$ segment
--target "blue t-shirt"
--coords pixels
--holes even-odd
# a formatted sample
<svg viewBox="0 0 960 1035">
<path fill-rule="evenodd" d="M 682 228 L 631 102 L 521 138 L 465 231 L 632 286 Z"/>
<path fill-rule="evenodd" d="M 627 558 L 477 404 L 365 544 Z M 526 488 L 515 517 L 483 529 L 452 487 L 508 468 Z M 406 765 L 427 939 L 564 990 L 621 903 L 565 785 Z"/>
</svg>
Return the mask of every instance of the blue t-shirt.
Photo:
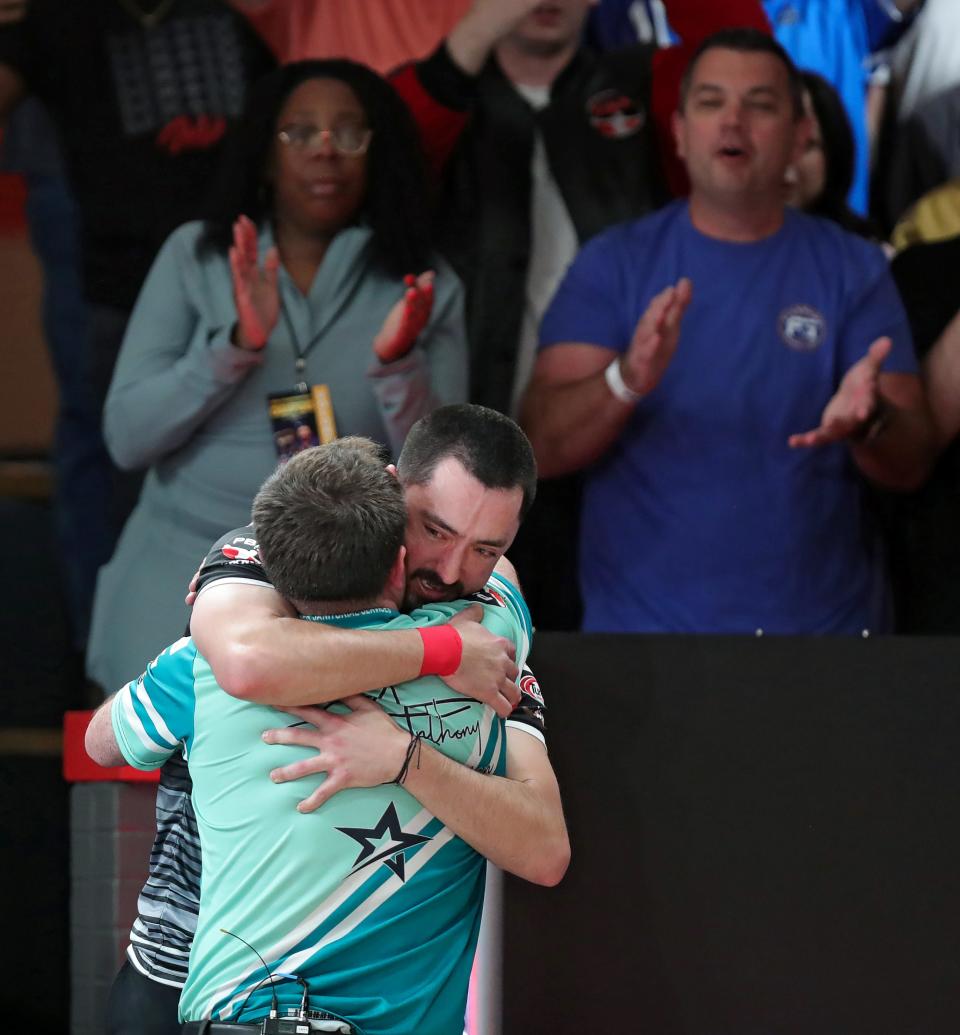
<svg viewBox="0 0 960 1035">
<path fill-rule="evenodd" d="M 789 210 L 778 232 L 756 243 L 732 243 L 705 237 L 692 226 L 686 202 L 677 201 L 645 219 L 617 226 L 589 242 L 573 263 L 543 321 L 540 346 L 579 341 L 625 353 L 639 318 L 655 293 L 686 275 L 694 287 L 676 352 L 660 384 L 637 407 L 620 438 L 586 476 L 581 533 L 581 578 L 586 631 L 852 633 L 880 625 L 875 599 L 878 584 L 864 526 L 860 481 L 845 444 L 794 450 L 787 445 L 789 434 L 814 429 L 846 370 L 883 334 L 895 343 L 884 370 L 912 373 L 916 368 L 906 316 L 880 249 L 826 221 Z"/>
</svg>

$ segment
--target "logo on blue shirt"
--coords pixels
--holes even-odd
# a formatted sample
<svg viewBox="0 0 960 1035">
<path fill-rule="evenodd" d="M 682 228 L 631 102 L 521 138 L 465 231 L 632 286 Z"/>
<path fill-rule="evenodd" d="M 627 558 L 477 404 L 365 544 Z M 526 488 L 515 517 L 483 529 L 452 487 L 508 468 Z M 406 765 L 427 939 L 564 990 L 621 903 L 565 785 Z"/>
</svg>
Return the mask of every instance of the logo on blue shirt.
<svg viewBox="0 0 960 1035">
<path fill-rule="evenodd" d="M 781 337 L 788 346 L 798 351 L 813 351 L 822 345 L 826 336 L 826 319 L 817 309 L 803 305 L 794 305 L 782 311 L 778 319 L 778 326 Z"/>
</svg>

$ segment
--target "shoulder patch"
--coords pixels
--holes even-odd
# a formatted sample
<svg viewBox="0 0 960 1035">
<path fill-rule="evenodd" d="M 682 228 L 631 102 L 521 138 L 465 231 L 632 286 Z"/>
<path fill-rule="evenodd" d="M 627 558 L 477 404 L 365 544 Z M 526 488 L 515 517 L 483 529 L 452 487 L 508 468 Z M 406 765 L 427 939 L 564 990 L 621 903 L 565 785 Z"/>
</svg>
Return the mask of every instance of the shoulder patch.
<svg viewBox="0 0 960 1035">
<path fill-rule="evenodd" d="M 221 548 L 221 553 L 228 562 L 234 564 L 261 564 L 257 540 L 246 538 L 237 538 L 228 544 L 224 544 Z"/>
</svg>

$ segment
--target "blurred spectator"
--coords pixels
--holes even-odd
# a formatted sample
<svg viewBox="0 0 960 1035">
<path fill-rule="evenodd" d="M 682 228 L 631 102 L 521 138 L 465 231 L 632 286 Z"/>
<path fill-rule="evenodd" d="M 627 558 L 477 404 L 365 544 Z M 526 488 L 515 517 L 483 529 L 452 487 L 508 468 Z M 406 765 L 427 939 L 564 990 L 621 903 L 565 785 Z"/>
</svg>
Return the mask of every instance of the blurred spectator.
<svg viewBox="0 0 960 1035">
<path fill-rule="evenodd" d="M 926 101 L 960 82 L 960 5 L 954 0 L 924 0 L 923 9 L 895 48 L 890 60 L 891 76 L 891 101 L 899 122 L 907 119 Z"/>
<path fill-rule="evenodd" d="M 647 212 L 665 199 L 664 166 L 674 152 L 669 127 L 683 65 L 700 39 L 727 23 L 766 25 L 757 2 L 737 0 L 720 12 L 705 0 L 672 0 L 666 7 L 683 45 L 658 51 L 646 45 L 599 55 L 581 45 L 581 34 L 591 1 L 480 0 L 431 58 L 398 74 L 396 85 L 422 123 L 439 109 L 447 109 L 449 123 L 465 126 L 446 170 L 442 240 L 466 286 L 472 367 L 471 390 L 474 400 L 505 412 L 515 411 L 532 366 L 539 320 L 577 246 L 614 222 Z"/>
<path fill-rule="evenodd" d="M 930 142 L 920 141 L 923 163 L 920 182 L 915 180 L 914 160 L 908 149 L 916 146 L 918 134 L 925 133 L 924 122 L 932 114 L 925 106 L 960 84 L 960 4 L 955 0 L 925 0 L 923 8 L 911 27 L 893 50 L 890 59 L 889 103 L 877 161 L 874 194 L 877 209 L 887 230 L 900 219 L 909 205 L 938 182 L 930 179 L 929 158 Z M 932 118 L 935 132 L 946 116 L 938 115 L 934 103 Z M 956 145 L 954 140 L 940 147 L 940 153 L 947 156 Z M 945 172 L 941 180 L 951 174 Z"/>
<path fill-rule="evenodd" d="M 773 27 L 774 34 L 800 68 L 820 73 L 836 88 L 842 99 L 851 123 L 855 144 L 854 172 L 848 202 L 855 211 L 863 216 L 868 210 L 871 144 L 868 134 L 867 106 L 871 55 L 893 44 L 908 24 L 905 17 L 917 10 L 921 0 L 816 0 L 764 0 L 764 7 Z"/>
<path fill-rule="evenodd" d="M 722 9 L 707 0 L 671 0 L 666 9 L 683 45 L 662 50 L 642 45 L 600 55 L 580 42 L 590 0 L 476 0 L 471 10 L 429 60 L 400 71 L 393 79 L 421 124 L 436 159 L 442 159 L 457 141 L 445 173 L 441 242 L 466 285 L 472 400 L 507 413 L 515 413 L 534 359 L 538 324 L 549 300 L 579 245 L 614 222 L 650 211 L 667 198 L 665 182 L 675 165 L 669 127 L 683 65 L 698 41 L 715 28 L 728 22 L 767 25 L 756 0 L 731 0 Z M 574 628 L 579 620 L 573 563 L 579 486 L 572 481 L 543 487 L 512 551 L 531 606 L 543 628 Z"/>
<path fill-rule="evenodd" d="M 913 12 L 923 0 L 763 0 L 763 7 L 773 28 L 773 33 L 799 67 L 818 72 L 836 87 L 847 110 L 855 139 L 855 165 L 848 201 L 858 213 L 867 213 L 870 148 L 867 115 L 867 97 L 870 78 L 870 55 L 894 43 L 906 26 L 905 16 Z M 645 23 L 635 0 L 601 0 L 597 18 L 604 20 L 605 38 L 625 39 L 633 26 L 639 31 Z"/>
<path fill-rule="evenodd" d="M 960 178 L 956 178 L 931 191 L 914 204 L 900 220 L 894 228 L 891 239 L 895 249 L 899 251 L 916 244 L 940 241 L 960 234 Z"/>
<path fill-rule="evenodd" d="M 908 489 L 921 481 L 933 452 L 933 432 L 915 367 L 906 318 L 880 249 L 826 221 L 784 208 L 783 179 L 787 164 L 801 152 L 810 126 L 803 116 L 802 81 L 781 47 L 757 31 L 737 30 L 715 35 L 691 66 L 674 127 L 692 182 L 691 199 L 600 235 L 580 253 L 543 320 L 542 347 L 523 413 L 543 475 L 588 468 L 581 536 L 581 578 L 587 631 L 853 633 L 884 628 L 873 562 L 862 526 L 860 475 L 891 488 Z"/>
<path fill-rule="evenodd" d="M 800 157 L 787 168 L 787 203 L 809 213 L 830 219 L 849 231 L 868 237 L 877 236 L 869 222 L 850 209 L 847 199 L 854 172 L 855 145 L 848 117 L 838 94 L 829 82 L 816 73 L 802 72 L 805 113 L 810 122 L 810 131 Z"/>
<path fill-rule="evenodd" d="M 942 185 L 951 178 L 960 176 L 960 83 L 931 98 L 918 107 L 910 117 L 898 124 L 887 171 L 887 199 L 891 213 L 900 219 L 909 205 Z"/>
<path fill-rule="evenodd" d="M 670 27 L 664 0 L 598 0 L 591 9 L 587 24 L 587 40 L 601 50 L 607 50 L 626 47 L 638 42 L 664 47 L 669 46 L 677 41 Z"/>
<path fill-rule="evenodd" d="M 234 7 L 245 13 L 281 62 L 315 58 L 345 57 L 365 64 L 384 75 L 406 61 L 421 59 L 431 52 L 469 8 L 471 0 L 364 0 L 358 3 L 339 0 L 230 0 Z"/>
<path fill-rule="evenodd" d="M 882 500 L 895 606 L 896 630 L 903 633 L 960 634 L 960 538 L 956 535 L 960 520 L 960 445 L 955 441 L 960 428 L 960 235 L 947 240 L 911 247 L 896 256 L 891 267 L 910 319 L 939 445 L 944 450 L 927 482 L 916 493 Z"/>
<path fill-rule="evenodd" d="M 29 90 L 43 101 L 59 132 L 73 196 L 79 209 L 86 335 L 82 316 L 70 348 L 77 366 L 68 377 L 82 379 L 91 396 L 76 403 L 72 432 L 89 468 L 85 491 L 91 509 L 109 483 L 108 527 L 74 528 L 73 552 L 87 551 L 93 567 L 110 554 L 117 533 L 134 500 L 140 479 L 119 479 L 101 451 L 99 417 L 129 311 L 158 247 L 175 226 L 197 215 L 219 153 L 218 143 L 228 123 L 241 112 L 248 84 L 273 65 L 272 58 L 243 18 L 217 0 L 193 0 L 146 5 L 136 0 L 94 0 L 81 4 L 49 0 L 31 0 L 21 21 L 0 27 L 0 117 L 5 118 Z M 47 233 L 61 233 L 51 209 L 44 216 Z M 67 214 L 70 203 L 63 195 L 54 202 Z M 62 229 L 61 248 L 70 233 L 66 223 Z M 88 513 L 91 523 L 107 520 Z M 85 336 L 89 352 L 82 356 Z"/>
<path fill-rule="evenodd" d="M 97 571 L 108 558 L 113 546 L 109 508 L 111 466 L 101 435 L 99 412 L 90 383 L 87 317 L 82 288 L 79 214 L 66 175 L 56 130 L 40 102 L 31 96 L 17 105 L 6 124 L 2 144 L 2 167 L 21 173 L 26 185 L 26 214 L 31 243 L 43 271 L 42 321 L 57 388 L 57 410 L 52 457 L 55 471 L 55 510 L 59 556 L 73 644 L 80 652 L 85 646 Z"/>
<path fill-rule="evenodd" d="M 89 674 L 104 687 L 115 686 L 184 629 L 184 588 L 209 545 L 224 529 L 247 523 L 252 495 L 278 462 L 267 397 L 280 393 L 309 401 L 310 386 L 323 382 L 329 392 L 338 434 L 362 434 L 398 449 L 412 423 L 437 405 L 466 397 L 466 357 L 460 281 L 430 251 L 424 190 L 425 174 L 412 119 L 395 93 L 376 73 L 349 61 L 328 61 L 287 65 L 258 83 L 230 154 L 225 156 L 217 209 L 207 224 L 189 223 L 169 237 L 150 272 L 128 327 L 105 409 L 105 435 L 114 458 L 124 468 L 150 467 L 141 498 L 98 582 L 88 659 Z M 435 287 L 428 272 L 404 293 L 404 274 L 430 267 L 438 270 Z"/>
</svg>

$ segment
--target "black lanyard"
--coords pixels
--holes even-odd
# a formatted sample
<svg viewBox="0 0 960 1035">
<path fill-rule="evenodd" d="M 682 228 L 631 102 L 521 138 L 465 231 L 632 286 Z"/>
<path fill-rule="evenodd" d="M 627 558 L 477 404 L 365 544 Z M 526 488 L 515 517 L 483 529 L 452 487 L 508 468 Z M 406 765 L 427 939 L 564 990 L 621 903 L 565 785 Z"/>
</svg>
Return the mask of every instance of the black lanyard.
<svg viewBox="0 0 960 1035">
<path fill-rule="evenodd" d="M 302 374 L 306 368 L 306 355 L 323 336 L 323 331 L 316 335 L 307 343 L 306 347 L 301 347 L 300 343 L 295 331 L 292 321 L 281 294 L 280 299 L 280 310 L 296 357 L 295 362 L 295 369 L 298 374 Z"/>
</svg>

